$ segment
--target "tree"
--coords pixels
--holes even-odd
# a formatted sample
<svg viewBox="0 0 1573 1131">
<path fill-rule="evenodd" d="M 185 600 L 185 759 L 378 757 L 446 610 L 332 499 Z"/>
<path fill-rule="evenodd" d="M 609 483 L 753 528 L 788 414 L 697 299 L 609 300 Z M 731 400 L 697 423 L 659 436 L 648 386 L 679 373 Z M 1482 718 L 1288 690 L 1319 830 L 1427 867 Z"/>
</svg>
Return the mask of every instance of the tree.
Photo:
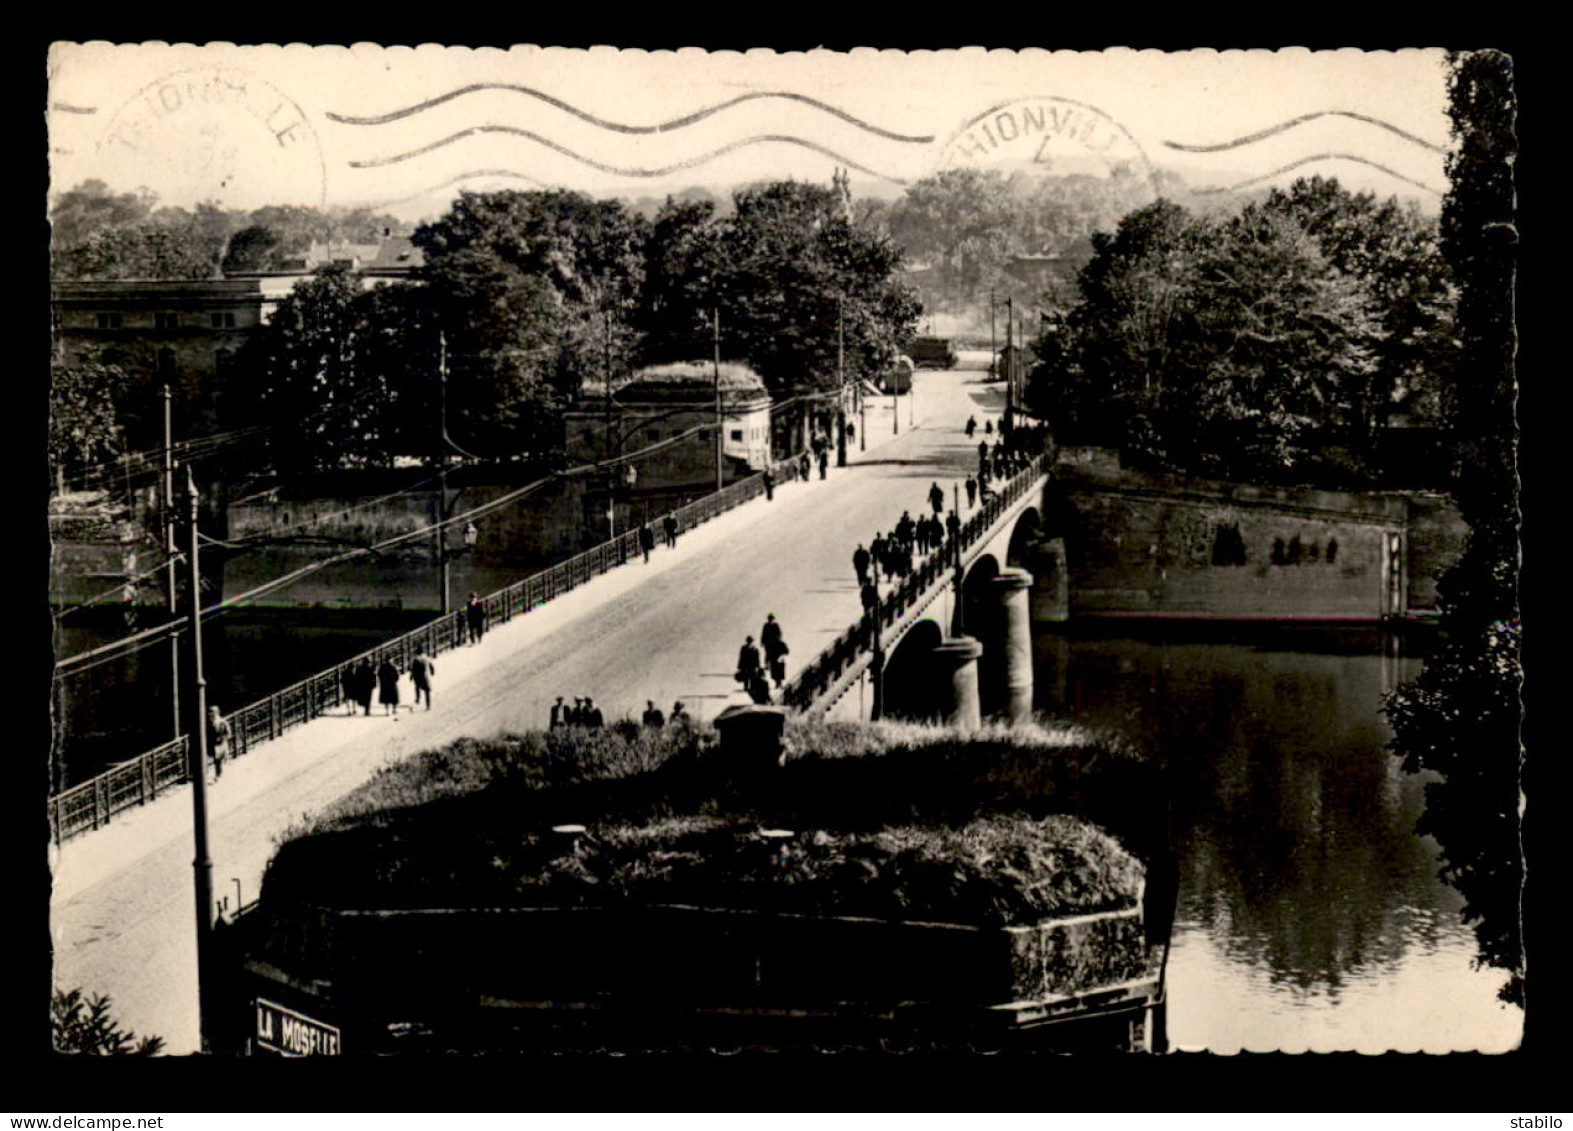
<svg viewBox="0 0 1573 1131">
<path fill-rule="evenodd" d="M 1215 227 L 1195 277 L 1194 312 L 1202 349 L 1192 388 L 1169 388 L 1163 416 L 1179 425 L 1171 429 L 1172 447 L 1189 465 L 1225 475 L 1277 476 L 1294 470 L 1330 441 L 1346 434 L 1371 415 L 1372 348 L 1381 335 L 1356 279 L 1337 270 L 1322 253 L 1316 241 L 1291 218 L 1250 204 L 1235 217 Z"/>
<path fill-rule="evenodd" d="M 92 363 L 67 363 L 57 359 L 51 365 L 50 410 L 48 452 L 58 480 L 78 469 L 116 457 L 120 451 L 121 437 L 118 425 L 117 398 L 125 390 L 126 376 L 119 367 Z"/>
<path fill-rule="evenodd" d="M 62 1054 L 107 1056 L 111 1055 L 154 1056 L 163 1050 L 164 1042 L 161 1037 L 138 1037 L 134 1032 L 122 1029 L 111 1014 L 112 999 L 106 995 L 84 996 L 80 989 L 65 991 L 57 989 L 52 993 L 51 1008 L 52 1037 L 55 1050 Z"/>
<path fill-rule="evenodd" d="M 644 282 L 635 319 L 642 338 L 641 362 L 646 365 L 705 357 L 711 341 L 711 313 L 715 300 L 714 282 L 720 273 L 720 245 L 715 202 L 708 200 L 684 201 L 669 197 L 654 216 L 645 249 Z"/>
<path fill-rule="evenodd" d="M 1392 405 L 1403 401 L 1434 423 L 1441 423 L 1443 391 L 1452 384 L 1451 368 L 1455 353 L 1453 317 L 1457 296 L 1450 269 L 1441 251 L 1436 224 L 1392 198 L 1380 202 L 1373 193 L 1351 193 L 1331 178 L 1298 179 L 1287 189 L 1274 189 L 1260 207 L 1290 217 L 1315 240 L 1331 266 L 1358 284 L 1364 303 L 1381 328 L 1373 344 L 1372 392 L 1354 423 L 1358 443 L 1367 456 L 1374 454 L 1378 431 Z"/>
<path fill-rule="evenodd" d="M 488 455 L 548 455 L 561 450 L 557 411 L 579 395 L 586 381 L 602 381 L 609 364 L 620 371 L 630 365 L 638 343 L 633 321 L 643 275 L 647 224 L 615 201 L 597 201 L 579 192 L 462 193 L 448 214 L 417 231 L 413 240 L 427 256 L 421 276 L 448 342 L 454 412 L 470 422 L 471 436 L 487 435 Z"/>
<path fill-rule="evenodd" d="M 146 189 L 131 193 L 115 193 L 103 181 L 91 179 L 59 194 L 50 211 L 53 248 L 57 250 L 80 246 L 101 230 L 129 227 L 148 218 L 157 197 Z"/>
<path fill-rule="evenodd" d="M 325 269 L 299 285 L 279 306 L 265 331 L 248 343 L 241 362 L 248 372 L 252 415 L 278 430 L 272 454 L 277 470 L 303 472 L 351 466 L 385 466 L 392 462 L 398 430 L 396 415 L 401 390 L 390 373 L 371 361 L 392 351 L 386 342 L 375 348 L 369 312 L 386 301 L 364 291 L 356 273 L 338 267 Z M 397 323 L 383 322 L 383 332 Z"/>
<path fill-rule="evenodd" d="M 1459 286 L 1457 388 L 1449 408 L 1461 451 L 1453 492 L 1470 532 L 1463 555 L 1438 583 L 1443 612 L 1444 641 L 1417 678 L 1391 695 L 1387 708 L 1395 736 L 1392 747 L 1408 771 L 1435 774 L 1417 830 L 1435 837 L 1441 848 L 1442 875 L 1465 896 L 1464 918 L 1474 923 L 1478 961 L 1509 973 L 1502 997 L 1523 1004 L 1525 963 L 1521 923 L 1524 866 L 1519 843 L 1521 668 L 1519 619 L 1513 292 L 1515 262 L 1514 128 L 1516 101 L 1510 60 L 1495 51 L 1451 55 L 1449 89 L 1454 144 L 1447 165 L 1451 184 L 1442 211 L 1441 246 Z"/>
<path fill-rule="evenodd" d="M 942 306 L 954 310 L 974 304 L 1002 279 L 1004 266 L 1012 250 L 1027 250 L 1018 246 L 1020 206 L 1002 173 L 970 168 L 947 169 L 914 183 L 889 210 L 886 220 L 891 235 L 914 261 L 930 263 L 934 278 L 932 293 Z"/>
<path fill-rule="evenodd" d="M 840 198 L 828 188 L 797 182 L 781 182 L 737 193 L 735 213 L 722 224 L 718 270 L 712 285 L 722 312 L 723 334 L 732 356 L 748 361 L 778 398 L 833 387 L 837 380 L 838 324 L 844 339 L 847 370 L 856 377 L 881 374 L 914 333 L 920 308 L 915 294 L 897 280 L 903 253 L 889 237 L 856 226 L 842 213 Z"/>
</svg>

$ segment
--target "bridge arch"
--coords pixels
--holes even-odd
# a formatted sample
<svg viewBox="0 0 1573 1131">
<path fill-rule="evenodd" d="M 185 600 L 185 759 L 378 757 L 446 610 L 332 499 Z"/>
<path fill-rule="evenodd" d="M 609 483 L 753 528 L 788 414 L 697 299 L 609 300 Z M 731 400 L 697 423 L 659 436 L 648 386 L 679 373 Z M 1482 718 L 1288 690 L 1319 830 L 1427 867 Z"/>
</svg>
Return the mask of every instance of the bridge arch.
<svg viewBox="0 0 1573 1131">
<path fill-rule="evenodd" d="M 943 626 L 928 617 L 916 622 L 901 638 L 887 661 L 883 674 L 885 718 L 930 721 L 942 718 L 950 689 L 943 681 L 944 674 L 933 661 L 933 651 L 944 640 Z"/>
<path fill-rule="evenodd" d="M 1037 507 L 1028 507 L 1020 515 L 1013 526 L 1006 553 L 1006 564 L 1011 567 L 1027 568 L 1031 572 L 1043 535 L 1043 520 Z"/>
</svg>

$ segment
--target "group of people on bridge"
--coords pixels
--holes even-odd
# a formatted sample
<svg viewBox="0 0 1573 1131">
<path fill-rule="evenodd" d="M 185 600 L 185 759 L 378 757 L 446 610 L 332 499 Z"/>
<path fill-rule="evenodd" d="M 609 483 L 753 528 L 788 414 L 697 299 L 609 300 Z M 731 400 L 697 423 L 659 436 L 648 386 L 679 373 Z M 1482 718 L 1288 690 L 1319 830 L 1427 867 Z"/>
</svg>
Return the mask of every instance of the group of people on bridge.
<svg viewBox="0 0 1573 1131">
<path fill-rule="evenodd" d="M 771 703 L 770 684 L 779 689 L 784 686 L 786 675 L 785 658 L 790 652 L 781 626 L 773 614 L 767 614 L 757 646 L 753 636 L 747 636 L 739 652 L 734 679 L 742 685 L 752 701 L 758 704 Z"/>
<path fill-rule="evenodd" d="M 343 698 L 352 716 L 359 706 L 364 715 L 370 716 L 373 700 L 382 706 L 384 715 L 396 715 L 401 706 L 401 681 L 406 671 L 395 656 L 384 656 L 375 667 L 367 657 L 344 668 L 340 678 Z M 419 651 L 409 661 L 407 671 L 412 691 L 410 710 L 424 702 L 427 711 L 431 709 L 435 661 L 423 651 Z"/>
</svg>

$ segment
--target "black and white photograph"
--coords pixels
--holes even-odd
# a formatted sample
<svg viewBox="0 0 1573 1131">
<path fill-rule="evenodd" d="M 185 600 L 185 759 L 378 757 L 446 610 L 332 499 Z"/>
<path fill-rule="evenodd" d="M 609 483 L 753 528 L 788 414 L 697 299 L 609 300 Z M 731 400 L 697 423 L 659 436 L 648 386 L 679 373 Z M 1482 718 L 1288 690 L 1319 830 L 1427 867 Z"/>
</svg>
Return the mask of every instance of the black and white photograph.
<svg viewBox="0 0 1573 1131">
<path fill-rule="evenodd" d="M 1534 979 L 1525 962 L 1515 298 L 1517 76 L 1507 53 L 1427 45 L 1397 50 L 659 49 L 56 41 L 48 50 L 50 736 L 47 804 L 53 1050 L 70 1054 L 229 1058 L 797 1053 L 1495 1053 L 1520 1050 Z"/>
</svg>

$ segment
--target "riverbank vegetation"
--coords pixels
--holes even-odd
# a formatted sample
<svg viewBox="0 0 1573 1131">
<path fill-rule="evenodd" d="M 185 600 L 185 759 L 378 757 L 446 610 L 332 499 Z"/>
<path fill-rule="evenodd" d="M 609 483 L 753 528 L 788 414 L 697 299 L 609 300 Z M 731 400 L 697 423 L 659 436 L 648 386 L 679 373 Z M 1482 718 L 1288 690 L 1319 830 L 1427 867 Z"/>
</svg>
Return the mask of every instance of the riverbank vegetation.
<svg viewBox="0 0 1573 1131">
<path fill-rule="evenodd" d="M 649 731 L 624 723 L 596 733 L 572 729 L 457 742 L 386 768 L 361 789 L 285 836 L 265 880 L 264 899 L 338 906 L 537 906 L 671 903 L 748 910 L 1001 925 L 1132 906 L 1142 898 L 1144 857 L 1159 843 L 1151 767 L 1134 753 L 1072 730 L 984 731 L 969 735 L 920 725 L 792 723 L 787 728 L 782 765 L 752 774 L 727 761 L 712 734 L 681 726 Z"/>
<path fill-rule="evenodd" d="M 1392 200 L 1348 191 L 1333 180 L 1315 177 L 1278 189 L 1230 214 L 1198 214 L 1162 198 L 1127 214 L 1113 231 L 1093 235 L 1093 255 L 1079 276 L 1077 300 L 1044 320 L 1028 395 L 1035 409 L 1052 421 L 1061 443 L 1113 446 L 1134 464 L 1252 482 L 1329 485 L 1375 483 L 1383 479 L 1382 443 L 1390 418 L 1401 414 L 1408 425 L 1438 427 L 1448 406 L 1456 357 L 1454 319 L 1457 291 L 1433 220 Z"/>
</svg>

